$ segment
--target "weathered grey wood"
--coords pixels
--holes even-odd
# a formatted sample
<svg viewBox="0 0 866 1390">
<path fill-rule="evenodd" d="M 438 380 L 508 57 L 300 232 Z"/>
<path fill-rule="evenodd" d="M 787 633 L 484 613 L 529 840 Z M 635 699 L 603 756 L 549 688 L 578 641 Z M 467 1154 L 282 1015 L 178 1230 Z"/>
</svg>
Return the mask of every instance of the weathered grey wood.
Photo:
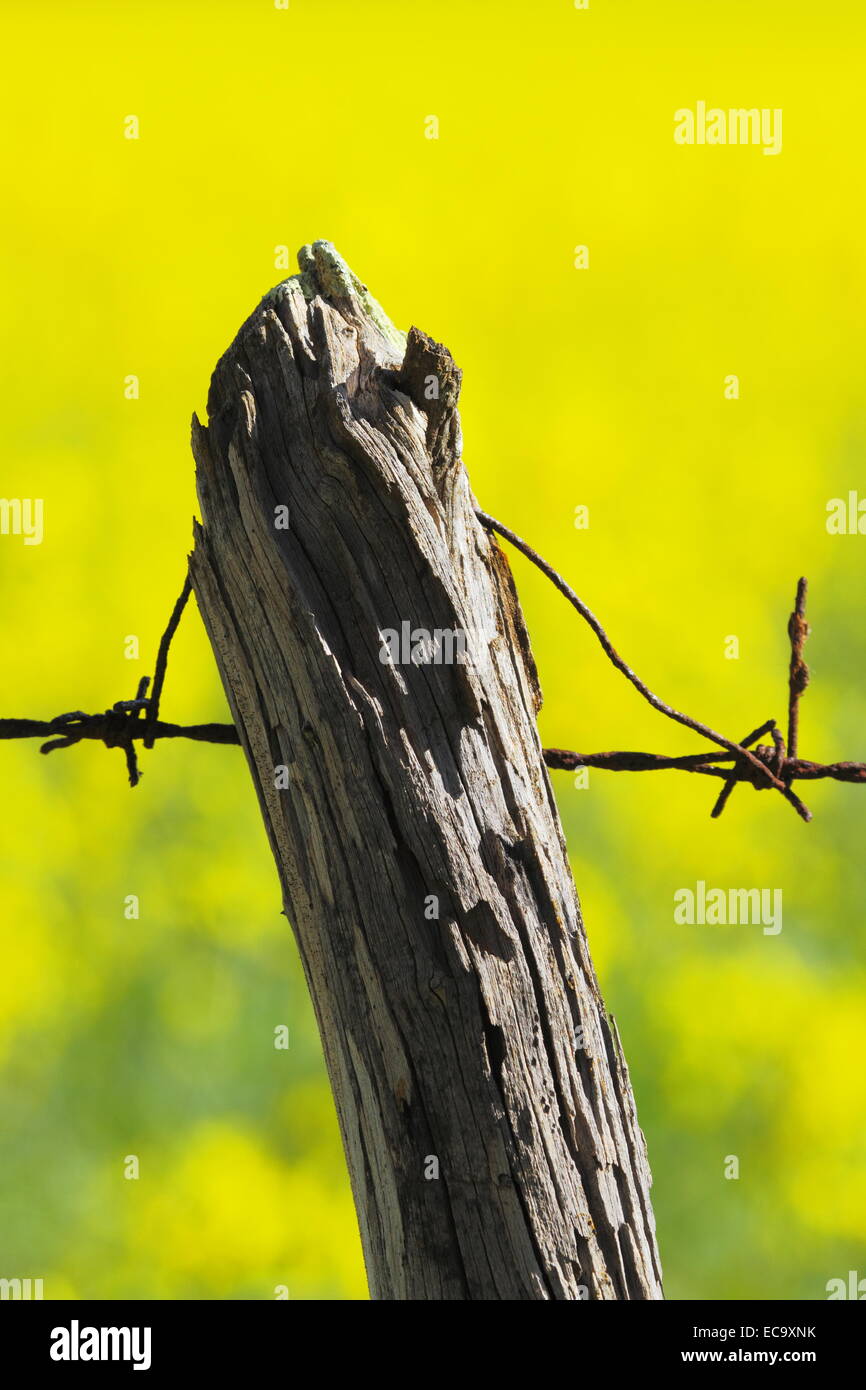
<svg viewBox="0 0 866 1390">
<path fill-rule="evenodd" d="M 313 1000 L 340 1120 L 373 1297 L 387 1299 L 649 1299 L 662 1297 L 645 1150 L 619 1040 L 600 997 L 535 722 L 540 696 L 530 648 L 507 561 L 480 524 L 460 452 L 459 373 L 447 351 L 416 330 L 399 335 L 330 245 L 319 242 L 299 253 L 301 273 L 267 294 L 214 370 L 206 427 L 192 423 L 202 519 L 190 565 L 194 586 L 252 773 Z M 383 631 L 413 628 L 468 633 L 466 662 L 383 663 Z"/>
</svg>

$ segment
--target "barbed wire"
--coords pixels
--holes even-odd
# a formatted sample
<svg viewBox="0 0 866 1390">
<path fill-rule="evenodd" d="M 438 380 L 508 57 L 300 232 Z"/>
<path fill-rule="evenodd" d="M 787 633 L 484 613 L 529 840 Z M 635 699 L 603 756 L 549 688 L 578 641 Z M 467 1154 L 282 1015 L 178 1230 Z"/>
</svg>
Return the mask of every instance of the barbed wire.
<svg viewBox="0 0 866 1390">
<path fill-rule="evenodd" d="M 612 664 L 629 680 L 656 711 L 702 735 L 725 750 L 722 754 L 711 750 L 679 758 L 627 750 L 587 754 L 549 747 L 543 750 L 544 761 L 551 769 L 574 770 L 583 767 L 615 771 L 648 771 L 677 769 L 725 780 L 710 814 L 714 819 L 721 815 L 737 783 L 744 782 L 759 790 L 771 788 L 779 791 L 804 821 L 811 821 L 811 812 L 791 788 L 792 781 L 828 779 L 856 783 L 866 782 L 866 764 L 853 762 L 817 763 L 798 758 L 799 701 L 809 682 L 809 671 L 803 657 L 803 647 L 810 630 L 805 615 L 807 579 L 798 581 L 794 609 L 787 623 L 791 652 L 789 669 L 788 740 L 787 747 L 775 720 L 770 718 L 737 743 L 724 737 L 706 725 L 674 709 L 656 696 L 619 656 L 597 618 L 554 569 L 521 538 L 486 513 L 477 510 L 478 519 L 489 530 L 503 537 L 545 574 L 590 626 Z M 756 742 L 769 733 L 773 745 Z"/>
<path fill-rule="evenodd" d="M 0 718 L 0 739 L 52 736 L 39 749 L 44 754 L 71 747 L 84 740 L 99 740 L 108 748 L 119 748 L 124 751 L 130 786 L 135 787 L 142 778 L 134 742 L 140 739 L 149 750 L 157 739 L 181 738 L 227 745 L 241 743 L 234 724 L 211 723 L 185 726 L 161 721 L 158 716 L 171 643 L 193 587 L 188 576 L 159 644 L 151 697 L 146 697 L 151 678 L 145 676 L 140 680 L 135 698 L 116 702 L 110 709 L 94 715 L 77 710 L 46 720 Z"/>
<path fill-rule="evenodd" d="M 853 762 L 816 763 L 798 757 L 799 702 L 810 681 L 802 650 L 810 630 L 805 616 L 807 581 L 801 577 L 787 628 L 792 651 L 789 665 L 788 734 L 787 745 L 774 719 L 768 719 L 737 743 L 661 700 L 621 658 L 598 619 L 556 571 L 517 534 L 480 509 L 475 516 L 487 530 L 507 540 L 546 576 L 591 628 L 609 660 L 657 712 L 703 736 L 718 748 L 679 757 L 625 750 L 584 754 L 560 748 L 543 748 L 542 755 L 548 768 L 573 771 L 582 767 L 613 771 L 679 770 L 724 780 L 710 815 L 719 817 L 738 783 L 778 791 L 806 822 L 812 818 L 809 809 L 791 788 L 792 781 L 828 779 L 852 783 L 866 783 L 866 764 Z M 119 701 L 102 713 L 90 714 L 77 710 L 47 720 L 0 718 L 0 739 L 48 737 L 39 750 L 45 754 L 91 739 L 124 751 L 130 785 L 136 787 L 141 777 L 135 744 L 139 740 L 150 750 L 158 739 L 181 738 L 224 745 L 238 745 L 241 739 L 234 724 L 212 723 L 180 726 L 158 718 L 171 644 L 193 589 L 188 576 L 159 643 L 151 694 L 149 677 L 141 678 L 134 699 Z M 768 734 L 773 744 L 757 743 Z"/>
</svg>

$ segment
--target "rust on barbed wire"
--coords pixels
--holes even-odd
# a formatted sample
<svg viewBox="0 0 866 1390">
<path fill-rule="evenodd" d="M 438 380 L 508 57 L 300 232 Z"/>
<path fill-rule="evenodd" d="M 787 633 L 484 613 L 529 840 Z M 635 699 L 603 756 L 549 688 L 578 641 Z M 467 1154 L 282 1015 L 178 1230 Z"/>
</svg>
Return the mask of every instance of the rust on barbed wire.
<svg viewBox="0 0 866 1390">
<path fill-rule="evenodd" d="M 809 670 L 803 658 L 803 647 L 810 630 L 805 618 L 805 607 L 807 588 L 807 579 L 801 578 L 798 584 L 794 610 L 790 616 L 788 626 L 788 633 L 791 646 L 791 656 L 789 670 L 789 708 L 787 748 L 789 757 L 796 758 L 797 752 L 799 721 L 799 699 L 809 683 Z"/>
<path fill-rule="evenodd" d="M 678 770 L 714 777 L 724 782 L 710 814 L 719 817 L 737 783 L 747 783 L 757 790 L 776 789 L 807 822 L 812 814 L 790 786 L 793 781 L 828 779 L 851 783 L 866 783 L 866 764 L 843 761 L 824 765 L 798 757 L 799 701 L 809 682 L 809 671 L 802 654 L 809 627 L 805 617 L 807 580 L 800 578 L 788 627 L 791 651 L 789 670 L 788 733 L 787 746 L 775 720 L 768 719 L 739 742 L 721 735 L 707 725 L 673 708 L 655 695 L 619 655 L 598 619 L 563 579 L 534 549 L 496 519 L 479 510 L 475 514 L 485 529 L 504 538 L 545 574 L 591 628 L 609 660 L 656 711 L 708 739 L 718 748 L 679 757 L 625 750 L 585 754 L 553 747 L 541 750 L 546 765 L 553 770 L 574 770 L 583 767 L 612 771 Z M 124 750 L 130 785 L 137 786 L 141 776 L 134 743 L 140 739 L 148 750 L 160 739 L 180 738 L 225 745 L 239 745 L 239 735 L 234 724 L 178 725 L 159 720 L 159 709 L 167 668 L 170 646 L 193 588 L 187 577 L 160 642 L 150 697 L 150 677 L 141 678 L 135 698 L 118 702 L 102 713 L 88 714 L 78 710 L 47 720 L 0 718 L 0 739 L 50 736 L 40 747 L 42 754 L 70 747 L 86 739 Z M 773 744 L 762 744 L 757 741 L 768 734 Z"/>
</svg>

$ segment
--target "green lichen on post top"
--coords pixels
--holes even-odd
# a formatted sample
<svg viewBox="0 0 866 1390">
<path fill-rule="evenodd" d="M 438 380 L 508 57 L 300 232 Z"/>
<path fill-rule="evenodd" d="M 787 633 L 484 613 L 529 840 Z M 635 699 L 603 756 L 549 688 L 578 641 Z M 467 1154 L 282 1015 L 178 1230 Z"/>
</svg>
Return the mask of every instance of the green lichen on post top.
<svg viewBox="0 0 866 1390">
<path fill-rule="evenodd" d="M 330 242 L 318 239 L 315 243 L 303 245 L 298 253 L 299 273 L 278 285 L 270 294 L 275 297 L 290 282 L 297 283 L 306 299 L 310 300 L 317 294 L 334 303 L 354 301 L 360 309 L 378 328 L 384 338 L 402 354 L 406 346 L 406 335 L 396 328 L 380 305 Z"/>
</svg>

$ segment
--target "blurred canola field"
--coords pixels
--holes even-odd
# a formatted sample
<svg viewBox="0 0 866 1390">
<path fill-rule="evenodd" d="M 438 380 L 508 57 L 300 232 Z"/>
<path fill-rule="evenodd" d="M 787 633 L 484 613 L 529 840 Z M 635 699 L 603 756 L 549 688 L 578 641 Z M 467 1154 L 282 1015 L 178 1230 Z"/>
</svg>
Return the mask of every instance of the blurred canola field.
<svg viewBox="0 0 866 1390">
<path fill-rule="evenodd" d="M 282 278 L 277 249 L 329 237 L 401 328 L 415 323 L 448 345 L 462 369 L 465 455 L 479 502 L 539 548 L 601 617 L 619 650 L 662 697 L 736 738 L 786 706 L 787 619 L 799 574 L 809 575 L 813 683 L 802 702 L 801 754 L 821 760 L 866 758 L 866 536 L 827 533 L 826 502 L 865 486 L 863 9 L 852 0 L 733 0 L 722 9 L 685 0 L 440 4 L 256 3 L 4 4 L 2 300 L 3 496 L 44 498 L 44 543 L 0 535 L 1 716 L 49 717 L 68 709 L 99 710 L 136 692 L 182 582 L 196 504 L 188 436 L 216 360 L 263 293 Z M 217 1298 L 365 1299 L 367 1293 L 355 1218 L 316 1028 L 241 752 L 178 742 L 142 754 L 143 784 L 130 792 L 121 755 L 91 743 L 41 759 L 34 742 L 0 743 L 0 1276 L 43 1277 L 46 1298 Z M 827 1280 L 866 1270 L 866 793 L 826 781 L 805 788 L 816 819 L 805 827 L 780 800 L 739 787 L 720 822 L 708 819 L 717 784 L 681 774 L 590 774 L 587 788 L 552 774 L 602 987 L 623 1037 L 654 1174 L 654 1199 L 668 1298 L 825 1298 Z M 696 752 L 700 741 L 655 715 L 608 665 L 587 630 L 525 560 L 512 558 L 545 691 L 542 740 L 566 748 Z M 696 103 L 784 110 L 783 150 L 676 146 L 673 112 Z M 183 723 L 228 717 L 214 662 L 193 606 L 175 643 L 162 712 Z M 784 929 L 676 925 L 672 894 L 697 883 L 783 890 Z M 727 375 L 739 376 L 740 399 L 724 398 Z M 123 1177 L 127 1155 L 139 1157 L 138 1181 Z M 124 398 L 128 375 L 139 376 L 139 400 Z M 278 1025 L 289 1027 L 289 1049 L 273 1048 Z"/>
</svg>

